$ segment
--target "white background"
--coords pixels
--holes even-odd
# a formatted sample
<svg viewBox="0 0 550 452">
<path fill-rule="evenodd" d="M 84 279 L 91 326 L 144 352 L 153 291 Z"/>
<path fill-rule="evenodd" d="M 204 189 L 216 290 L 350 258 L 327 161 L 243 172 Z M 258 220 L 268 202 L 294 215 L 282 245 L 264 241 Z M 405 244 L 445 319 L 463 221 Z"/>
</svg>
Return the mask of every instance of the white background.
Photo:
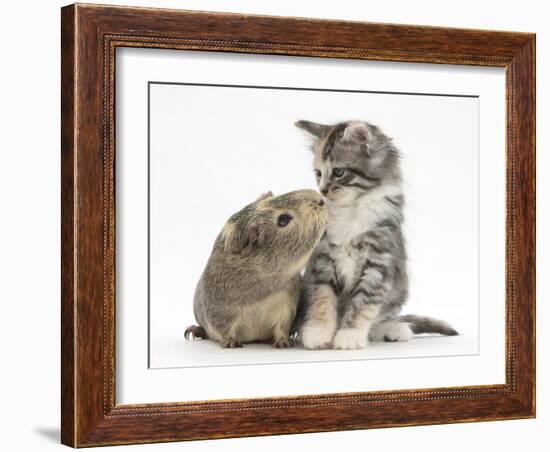
<svg viewBox="0 0 550 452">
<path fill-rule="evenodd" d="M 271 189 L 275 195 L 302 188 L 317 188 L 312 169 L 312 155 L 305 132 L 292 125 L 301 117 L 330 124 L 347 119 L 362 119 L 378 124 L 390 135 L 401 150 L 406 195 L 405 228 L 409 258 L 410 296 L 404 312 L 414 312 L 443 318 L 461 332 L 461 336 L 447 339 L 443 347 L 437 347 L 437 341 L 412 341 L 426 350 L 416 350 L 403 344 L 383 344 L 390 347 L 370 347 L 360 354 L 366 359 L 378 350 L 387 351 L 382 356 L 404 356 L 478 354 L 478 123 L 478 98 L 246 88 L 152 84 L 150 88 L 150 366 L 154 368 L 218 364 L 324 360 L 356 357 L 357 353 L 333 352 L 331 358 L 324 353 L 295 349 L 277 350 L 265 345 L 252 357 L 248 352 L 252 347 L 219 353 L 218 346 L 192 351 L 202 345 L 197 341 L 185 342 L 182 333 L 185 327 L 195 323 L 192 304 L 195 287 L 210 254 L 215 239 L 227 218 L 263 193 Z M 337 80 L 338 85 L 355 89 L 348 78 L 326 73 L 337 68 L 318 59 L 308 59 L 310 66 L 294 63 L 301 83 L 309 81 L 317 86 Z M 147 149 L 117 139 L 121 158 L 117 159 L 123 174 L 144 170 L 133 157 Z M 241 56 L 232 59 L 238 64 L 245 59 L 257 65 L 266 64 L 269 74 L 274 64 L 280 68 L 274 81 L 281 85 L 294 74 L 282 77 L 279 60 L 290 66 L 291 59 L 271 56 Z M 364 64 L 353 64 L 363 87 L 371 87 L 376 76 L 370 66 L 386 71 L 399 68 L 384 63 Z M 491 157 L 492 169 L 500 170 L 497 180 L 504 192 L 504 157 L 495 165 L 501 147 L 493 144 L 492 149 L 481 149 Z M 504 198 L 487 238 L 503 239 Z M 503 88 L 503 71 L 489 70 L 485 83 Z M 123 118 L 136 97 L 128 93 L 117 105 Z M 198 59 L 215 65 L 216 55 L 209 53 Z M 186 69 L 197 64 L 192 55 L 184 55 Z M 126 250 L 145 245 L 146 240 L 126 245 Z M 126 133 L 136 135 L 136 127 L 126 123 Z M 118 207 L 125 209 L 125 197 L 117 197 Z M 324 75 L 313 80 L 307 69 Z M 122 192 L 131 199 L 134 186 Z M 499 135 L 504 136 L 504 121 L 501 117 Z M 227 67 L 219 82 L 228 82 Z M 239 65 L 238 74 L 253 72 Z M 125 224 L 134 229 L 137 221 L 127 220 Z M 194 75 L 186 71 L 185 79 L 193 81 Z M 179 80 L 179 71 L 171 77 Z M 501 255 L 491 265 L 502 261 Z M 434 279 L 434 262 L 438 273 Z M 494 234 L 499 225 L 501 234 Z M 128 277 L 129 285 L 136 279 Z"/>
<path fill-rule="evenodd" d="M 2 27 L 3 81 L 3 153 L 5 157 L 0 180 L 4 215 L 1 226 L 4 321 L 1 330 L 4 354 L 1 392 L 3 424 L 2 447 L 8 450 L 58 450 L 59 396 L 59 27 L 59 8 L 63 2 L 34 2 L 5 4 L 3 15 L 9 18 Z M 525 0 L 519 9 L 517 2 L 503 1 L 495 2 L 464 1 L 446 5 L 433 1 L 392 1 L 368 4 L 344 0 L 337 2 L 301 2 L 281 0 L 275 4 L 255 1 L 204 0 L 200 1 L 158 1 L 155 6 L 391 22 L 501 29 L 538 32 L 537 44 L 538 52 L 538 149 L 546 149 L 550 132 L 541 126 L 548 121 L 550 67 L 546 57 L 550 50 L 550 34 L 546 29 L 547 16 L 543 2 Z M 538 352 L 538 418 L 534 420 L 404 428 L 173 444 L 137 446 L 127 450 L 169 450 L 182 449 L 198 451 L 223 450 L 274 450 L 304 448 L 362 450 L 369 448 L 424 450 L 426 444 L 443 445 L 448 452 L 460 451 L 486 444 L 498 451 L 515 451 L 519 449 L 544 450 L 539 441 L 550 426 L 547 391 L 544 380 L 548 366 L 548 355 Z M 550 250 L 545 231 L 550 227 L 548 213 L 541 208 L 548 203 L 550 182 L 538 177 L 538 275 L 544 275 Z M 538 351 L 549 346 L 548 335 L 541 326 L 548 320 L 548 309 L 543 302 L 548 287 L 543 277 L 538 280 Z M 538 152 L 539 175 L 548 170 L 548 153 Z M 150 1 L 119 1 L 120 4 L 153 5 Z M 25 32 L 21 31 L 21 18 L 26 20 Z"/>
</svg>

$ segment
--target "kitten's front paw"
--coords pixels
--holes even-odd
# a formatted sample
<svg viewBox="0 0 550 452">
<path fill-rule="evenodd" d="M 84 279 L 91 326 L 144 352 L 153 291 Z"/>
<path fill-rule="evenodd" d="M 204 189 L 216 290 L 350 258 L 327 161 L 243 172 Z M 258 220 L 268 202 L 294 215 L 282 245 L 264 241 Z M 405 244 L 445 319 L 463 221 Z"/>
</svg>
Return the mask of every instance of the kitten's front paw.
<svg viewBox="0 0 550 452">
<path fill-rule="evenodd" d="M 311 326 L 305 325 L 301 332 L 301 341 L 304 348 L 309 349 L 320 349 L 329 348 L 331 344 L 333 337 L 333 332 L 328 327 L 320 326 Z"/>
<path fill-rule="evenodd" d="M 338 330 L 334 338 L 333 345 L 333 349 L 351 350 L 358 349 L 362 349 L 366 348 L 367 344 L 367 332 L 362 329 L 350 328 L 343 328 Z"/>
</svg>

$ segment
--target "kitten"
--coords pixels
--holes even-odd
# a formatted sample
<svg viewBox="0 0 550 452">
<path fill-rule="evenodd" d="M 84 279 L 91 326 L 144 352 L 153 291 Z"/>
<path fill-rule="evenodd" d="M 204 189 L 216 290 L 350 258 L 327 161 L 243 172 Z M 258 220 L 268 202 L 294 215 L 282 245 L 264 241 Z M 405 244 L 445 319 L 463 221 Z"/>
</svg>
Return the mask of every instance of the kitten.
<svg viewBox="0 0 550 452">
<path fill-rule="evenodd" d="M 397 316 L 408 296 L 407 257 L 402 229 L 404 200 L 399 152 L 392 142 L 378 127 L 368 123 L 356 121 L 340 123 L 332 126 L 298 120 L 296 126 L 309 132 L 316 138 L 313 146 L 315 174 L 319 188 L 328 205 L 329 218 L 326 232 L 308 263 L 304 277 L 305 288 L 297 322 L 298 337 L 305 348 L 363 349 L 369 341 L 408 341 L 414 333 L 435 333 L 454 335 L 458 333 L 445 322 L 421 316 Z"/>
</svg>

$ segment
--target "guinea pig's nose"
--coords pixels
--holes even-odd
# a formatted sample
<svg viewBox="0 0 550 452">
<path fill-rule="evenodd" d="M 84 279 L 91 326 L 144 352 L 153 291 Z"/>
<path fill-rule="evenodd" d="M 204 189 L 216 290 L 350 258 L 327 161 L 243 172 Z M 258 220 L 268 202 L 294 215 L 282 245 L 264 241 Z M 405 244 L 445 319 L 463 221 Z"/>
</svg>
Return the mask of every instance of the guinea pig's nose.
<svg viewBox="0 0 550 452">
<path fill-rule="evenodd" d="M 321 198 L 318 202 L 319 207 L 320 206 L 324 206 L 325 204 L 324 200 L 322 199 Z"/>
</svg>

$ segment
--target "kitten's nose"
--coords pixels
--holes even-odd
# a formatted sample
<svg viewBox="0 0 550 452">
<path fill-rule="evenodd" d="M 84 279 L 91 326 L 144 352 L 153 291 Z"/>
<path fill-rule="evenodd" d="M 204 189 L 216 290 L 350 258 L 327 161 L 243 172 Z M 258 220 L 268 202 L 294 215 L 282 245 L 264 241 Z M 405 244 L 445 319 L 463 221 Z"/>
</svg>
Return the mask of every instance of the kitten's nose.
<svg viewBox="0 0 550 452">
<path fill-rule="evenodd" d="M 325 188 L 321 188 L 320 192 L 324 195 L 326 195 L 328 192 L 328 187 L 323 187 Z"/>
</svg>

